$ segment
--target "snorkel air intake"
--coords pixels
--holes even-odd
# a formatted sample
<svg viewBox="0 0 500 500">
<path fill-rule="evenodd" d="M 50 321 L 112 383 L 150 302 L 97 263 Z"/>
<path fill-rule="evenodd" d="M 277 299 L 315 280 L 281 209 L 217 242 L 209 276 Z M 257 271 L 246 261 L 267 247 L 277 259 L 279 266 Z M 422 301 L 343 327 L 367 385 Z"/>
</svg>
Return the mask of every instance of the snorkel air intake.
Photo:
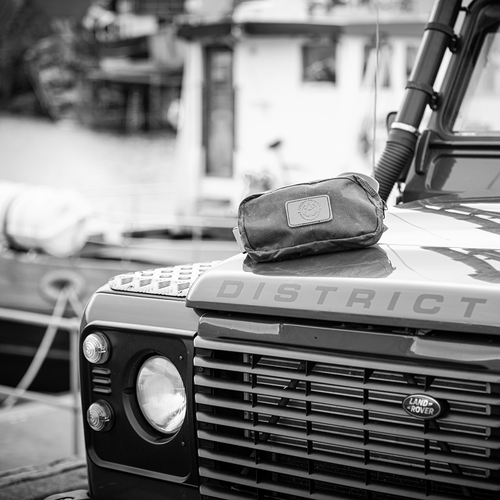
<svg viewBox="0 0 500 500">
<path fill-rule="evenodd" d="M 386 146 L 375 169 L 375 177 L 380 185 L 379 193 L 383 200 L 387 199 L 394 185 L 413 158 L 418 137 L 418 131 L 425 109 L 428 104 L 434 107 L 436 98 L 433 87 L 447 47 L 453 50 L 456 39 L 453 29 L 461 7 L 461 0 L 438 0 L 435 5 L 427 24 L 414 67 L 409 79 L 402 105 L 390 129 Z"/>
</svg>

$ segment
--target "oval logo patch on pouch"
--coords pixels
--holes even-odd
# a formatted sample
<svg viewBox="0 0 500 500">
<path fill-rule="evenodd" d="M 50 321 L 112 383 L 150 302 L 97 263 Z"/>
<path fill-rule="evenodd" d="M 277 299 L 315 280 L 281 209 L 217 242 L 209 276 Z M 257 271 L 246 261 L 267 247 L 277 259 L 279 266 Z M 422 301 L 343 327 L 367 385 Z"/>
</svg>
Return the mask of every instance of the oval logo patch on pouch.
<svg viewBox="0 0 500 500">
<path fill-rule="evenodd" d="M 318 196 L 303 198 L 295 200 L 287 201 L 285 205 L 287 216 L 288 225 L 291 227 L 295 227 L 320 223 L 329 221 L 333 218 L 329 195 L 321 195 Z"/>
<path fill-rule="evenodd" d="M 402 404 L 405 411 L 411 416 L 422 419 L 435 419 L 442 415 L 444 411 L 444 406 L 437 400 L 429 396 L 421 394 L 409 395 L 404 399 Z"/>
</svg>

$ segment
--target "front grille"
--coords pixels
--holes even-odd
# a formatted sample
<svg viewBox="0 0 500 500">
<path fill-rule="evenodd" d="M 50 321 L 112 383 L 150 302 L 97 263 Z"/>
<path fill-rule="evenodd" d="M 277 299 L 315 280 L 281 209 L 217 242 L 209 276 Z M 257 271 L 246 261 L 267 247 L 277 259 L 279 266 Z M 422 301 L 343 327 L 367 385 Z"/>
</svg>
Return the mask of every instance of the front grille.
<svg viewBox="0 0 500 500">
<path fill-rule="evenodd" d="M 393 360 L 385 361 L 363 357 L 331 355 L 327 353 L 270 347 L 249 343 L 234 343 L 198 337 L 195 341 L 195 375 L 201 490 L 205 498 L 234 499 L 367 499 L 371 500 L 424 499 L 428 500 L 463 499 L 491 500 L 500 498 L 500 395 L 499 376 L 493 373 L 430 366 L 424 367 Z M 423 394 L 449 403 L 449 410 L 437 420 L 420 420 L 405 413 L 401 403 L 409 394 Z"/>
</svg>

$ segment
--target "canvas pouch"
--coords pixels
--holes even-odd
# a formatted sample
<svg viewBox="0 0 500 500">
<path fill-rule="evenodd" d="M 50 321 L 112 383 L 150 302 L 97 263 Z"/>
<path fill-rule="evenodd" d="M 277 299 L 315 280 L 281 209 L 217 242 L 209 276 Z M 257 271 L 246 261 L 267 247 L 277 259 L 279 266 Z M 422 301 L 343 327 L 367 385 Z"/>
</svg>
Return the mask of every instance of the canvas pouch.
<svg viewBox="0 0 500 500">
<path fill-rule="evenodd" d="M 272 191 L 253 194 L 245 198 L 239 205 L 237 234 L 243 251 L 256 262 L 266 262 L 366 247 L 377 243 L 385 229 L 383 222 L 386 206 L 376 190 L 377 182 L 364 174 L 348 173 L 329 179 L 286 186 Z"/>
</svg>

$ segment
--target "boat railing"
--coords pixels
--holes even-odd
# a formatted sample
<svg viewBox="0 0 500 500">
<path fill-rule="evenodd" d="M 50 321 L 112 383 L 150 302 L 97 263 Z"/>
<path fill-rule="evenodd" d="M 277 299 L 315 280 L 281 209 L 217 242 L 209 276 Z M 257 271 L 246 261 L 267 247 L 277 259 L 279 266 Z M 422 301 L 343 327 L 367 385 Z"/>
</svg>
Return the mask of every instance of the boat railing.
<svg viewBox="0 0 500 500">
<path fill-rule="evenodd" d="M 46 404 L 72 411 L 72 446 L 74 455 L 78 455 L 80 451 L 79 437 L 80 415 L 80 399 L 78 377 L 78 335 L 82 308 L 72 286 L 62 283 L 52 315 L 6 308 L 0 308 L 0 321 L 5 321 L 46 327 L 45 333 L 35 354 L 26 372 L 16 387 L 0 385 L 0 395 L 8 396 L 0 403 L 0 408 L 10 408 L 19 400 L 24 400 Z M 28 389 L 34 379 L 38 373 L 49 351 L 57 331 L 66 331 L 69 336 L 69 347 L 70 375 L 69 379 L 70 393 L 70 398 L 62 398 L 56 395 L 33 391 Z M 70 317 L 65 317 L 65 312 L 69 309 L 75 314 Z"/>
<path fill-rule="evenodd" d="M 188 228 L 192 230 L 193 238 L 197 238 L 202 231 L 217 228 L 231 228 L 235 226 L 237 216 L 227 207 L 214 207 L 211 213 L 203 213 L 189 214 L 189 210 L 184 214 L 179 214 L 179 207 L 175 205 L 179 201 L 180 195 L 173 184 L 160 182 L 155 184 L 122 184 L 111 189 L 107 186 L 94 186 L 88 189 L 81 189 L 82 195 L 90 201 L 96 213 L 102 215 L 103 220 L 126 227 L 131 230 L 138 229 L 173 228 Z"/>
</svg>

